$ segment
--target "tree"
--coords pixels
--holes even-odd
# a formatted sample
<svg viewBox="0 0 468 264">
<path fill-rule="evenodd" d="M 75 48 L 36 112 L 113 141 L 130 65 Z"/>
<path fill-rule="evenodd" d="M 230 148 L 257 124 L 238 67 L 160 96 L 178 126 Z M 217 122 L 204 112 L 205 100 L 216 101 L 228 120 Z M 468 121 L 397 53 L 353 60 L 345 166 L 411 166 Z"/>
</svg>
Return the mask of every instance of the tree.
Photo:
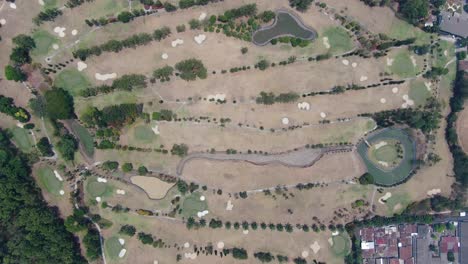
<svg viewBox="0 0 468 264">
<path fill-rule="evenodd" d="M 144 166 L 140 166 L 137 171 L 138 171 L 138 174 L 143 176 L 147 174 L 148 173 L 148 169 Z"/>
<path fill-rule="evenodd" d="M 256 67 L 263 71 L 264 70 L 266 70 L 269 66 L 270 65 L 268 61 L 264 59 L 260 60 L 255 66 Z"/>
<path fill-rule="evenodd" d="M 438 9 L 446 4 L 446 0 L 430 0 L 431 4 L 436 8 Z"/>
<path fill-rule="evenodd" d="M 7 80 L 12 80 L 17 82 L 21 82 L 26 80 L 27 78 L 27 76 L 20 68 L 11 66 L 12 65 L 8 65 L 6 66 L 5 67 L 5 76 Z"/>
<path fill-rule="evenodd" d="M 195 19 L 191 19 L 189 22 L 190 29 L 194 30 L 195 29 L 199 29 L 201 28 L 201 24 L 199 20 Z"/>
<path fill-rule="evenodd" d="M 133 166 L 132 163 L 124 163 L 122 166 L 122 171 L 125 172 L 129 172 L 133 170 Z"/>
<path fill-rule="evenodd" d="M 171 154 L 173 155 L 177 155 L 181 157 L 183 157 L 187 155 L 188 151 L 188 146 L 185 144 L 174 144 L 171 150 Z"/>
<path fill-rule="evenodd" d="M 374 179 L 372 175 L 368 173 L 364 173 L 359 179 L 359 183 L 363 185 L 374 184 Z"/>
<path fill-rule="evenodd" d="M 130 225 L 123 225 L 120 230 L 119 233 L 122 234 L 129 236 L 134 236 L 136 232 L 136 228 L 134 226 Z"/>
<path fill-rule="evenodd" d="M 178 180 L 180 181 L 177 181 L 177 185 L 178 191 L 184 195 L 188 190 L 188 186 L 186 182 L 182 180 Z"/>
<path fill-rule="evenodd" d="M 14 64 L 18 65 L 22 65 L 31 62 L 31 58 L 29 52 L 29 50 L 23 47 L 15 47 L 10 55 L 10 59 Z"/>
<path fill-rule="evenodd" d="M 272 11 L 269 10 L 265 11 L 259 14 L 259 18 L 265 23 L 267 23 L 274 19 L 276 16 L 276 14 Z"/>
<path fill-rule="evenodd" d="M 119 13 L 117 17 L 117 18 L 120 22 L 127 23 L 131 21 L 132 19 L 133 21 L 134 16 L 131 12 L 127 11 L 122 11 L 124 12 Z"/>
<path fill-rule="evenodd" d="M 49 141 L 47 137 L 42 137 L 38 142 L 36 145 L 38 149 L 41 153 L 43 156 L 50 157 L 54 155 L 52 148 L 52 146 Z"/>
<path fill-rule="evenodd" d="M 454 262 L 455 260 L 454 252 L 450 251 L 448 252 L 447 253 L 447 260 L 450 262 Z"/>
<path fill-rule="evenodd" d="M 303 12 L 307 10 L 310 6 L 313 1 L 314 0 L 289 0 L 290 6 L 297 9 L 299 11 Z"/>
<path fill-rule="evenodd" d="M 147 234 L 143 232 L 139 232 L 138 235 L 138 239 L 144 244 L 152 244 L 154 240 L 151 234 Z"/>
<path fill-rule="evenodd" d="M 16 46 L 21 47 L 25 49 L 30 50 L 36 47 L 36 45 L 34 39 L 28 35 L 20 34 L 13 38 L 12 41 Z"/>
<path fill-rule="evenodd" d="M 86 249 L 86 255 L 88 259 L 92 261 L 98 259 L 101 255 L 100 238 L 99 233 L 97 230 L 93 229 L 89 229 L 87 233 L 84 237 L 83 239 L 83 243 Z"/>
<path fill-rule="evenodd" d="M 52 90 L 48 90 L 45 94 L 46 106 L 46 110 L 49 117 L 53 119 L 70 119 L 74 117 L 74 112 L 73 97 L 65 90 L 61 88 L 53 88 Z"/>
<path fill-rule="evenodd" d="M 184 80 L 188 81 L 192 81 L 196 79 L 197 77 L 201 79 L 206 79 L 207 75 L 207 70 L 204 66 L 203 64 L 200 60 L 192 58 L 193 59 L 189 59 L 176 63 L 175 67 L 180 73 L 180 77 Z"/>
<path fill-rule="evenodd" d="M 247 47 L 243 47 L 242 46 L 241 51 L 242 54 L 246 54 L 248 52 L 248 48 Z"/>
<path fill-rule="evenodd" d="M 70 160 L 74 160 L 74 153 L 77 151 L 78 147 L 78 143 L 74 136 L 70 134 L 65 134 L 60 140 L 57 144 L 57 149 L 64 159 L 70 161 Z"/>
<path fill-rule="evenodd" d="M 260 260 L 262 263 L 266 263 L 270 262 L 274 260 L 274 256 L 270 253 L 268 252 L 256 252 L 255 254 L 254 252 L 254 257 Z"/>
<path fill-rule="evenodd" d="M 102 168 L 105 170 L 110 171 L 114 171 L 118 169 L 119 163 L 115 161 L 106 161 L 102 164 Z"/>
<path fill-rule="evenodd" d="M 401 0 L 400 3 L 399 10 L 411 23 L 416 24 L 421 20 L 427 17 L 429 10 L 429 4 L 427 0 Z"/>
<path fill-rule="evenodd" d="M 246 250 L 242 248 L 233 248 L 232 251 L 233 257 L 236 259 L 240 259 L 244 260 L 248 258 L 248 256 Z"/>
</svg>

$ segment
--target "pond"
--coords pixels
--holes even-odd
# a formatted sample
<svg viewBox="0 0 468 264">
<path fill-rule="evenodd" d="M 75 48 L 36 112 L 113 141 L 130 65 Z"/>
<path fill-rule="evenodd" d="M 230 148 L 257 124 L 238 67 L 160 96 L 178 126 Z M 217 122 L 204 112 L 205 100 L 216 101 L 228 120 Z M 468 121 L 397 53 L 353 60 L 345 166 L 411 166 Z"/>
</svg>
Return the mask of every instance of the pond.
<svg viewBox="0 0 468 264">
<path fill-rule="evenodd" d="M 276 12 L 276 18 L 273 24 L 262 28 L 253 33 L 252 39 L 254 44 L 261 46 L 268 44 L 271 40 L 279 37 L 286 36 L 295 37 L 306 40 L 311 40 L 316 38 L 317 34 L 315 30 L 309 27 L 305 26 L 299 18 L 293 14 L 287 11 L 282 10 Z"/>
</svg>

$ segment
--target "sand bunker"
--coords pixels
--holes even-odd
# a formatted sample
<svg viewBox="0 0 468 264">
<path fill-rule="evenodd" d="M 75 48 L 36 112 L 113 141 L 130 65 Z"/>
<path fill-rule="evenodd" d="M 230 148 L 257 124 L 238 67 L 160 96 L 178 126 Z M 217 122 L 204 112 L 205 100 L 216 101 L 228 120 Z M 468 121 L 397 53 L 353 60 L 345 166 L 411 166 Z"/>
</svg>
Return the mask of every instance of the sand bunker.
<svg viewBox="0 0 468 264">
<path fill-rule="evenodd" d="M 6 19 L 0 19 L 0 25 L 5 25 L 6 23 Z"/>
<path fill-rule="evenodd" d="M 402 97 L 405 102 L 402 104 L 402 108 L 407 108 L 408 106 L 412 106 L 414 105 L 414 101 L 412 99 L 411 100 L 407 94 L 404 94 Z"/>
<path fill-rule="evenodd" d="M 65 194 L 64 190 L 60 190 L 59 193 L 60 195 L 64 195 Z"/>
<path fill-rule="evenodd" d="M 231 201 L 232 200 L 228 200 L 226 208 L 227 211 L 232 211 L 233 207 L 233 205 Z"/>
<path fill-rule="evenodd" d="M 78 61 L 77 66 L 78 71 L 80 71 L 80 72 L 87 68 L 87 64 L 81 61 Z"/>
<path fill-rule="evenodd" d="M 224 242 L 221 241 L 217 243 L 217 248 L 219 249 L 223 249 L 225 245 Z"/>
<path fill-rule="evenodd" d="M 380 103 L 384 104 L 385 102 L 386 104 L 386 99 L 385 98 L 381 98 L 380 101 Z"/>
<path fill-rule="evenodd" d="M 356 68 L 358 64 L 355 62 L 354 62 L 350 65 L 354 68 Z"/>
<path fill-rule="evenodd" d="M 45 4 L 43 0 L 38 0 L 38 3 L 42 6 L 46 5 Z"/>
<path fill-rule="evenodd" d="M 441 189 L 433 189 L 428 191 L 427 190 L 427 195 L 430 196 L 431 196 L 441 193 Z"/>
<path fill-rule="evenodd" d="M 17 123 L 16 126 L 20 128 L 24 128 L 24 124 L 20 123 Z"/>
<path fill-rule="evenodd" d="M 200 218 L 201 218 L 207 215 L 209 212 L 208 210 L 205 210 L 201 212 L 197 212 L 197 216 Z"/>
<path fill-rule="evenodd" d="M 445 56 L 447 57 L 448 55 L 448 51 L 446 50 L 445 49 L 443 53 L 444 55 Z"/>
<path fill-rule="evenodd" d="M 206 197 L 205 199 L 205 196 L 201 195 L 203 196 L 200 196 L 200 201 L 205 201 Z"/>
<path fill-rule="evenodd" d="M 107 183 L 107 179 L 100 177 L 98 177 L 97 180 L 98 182 L 103 183 Z"/>
<path fill-rule="evenodd" d="M 314 243 L 310 245 L 310 247 L 314 253 L 315 254 L 319 251 L 321 247 L 320 246 L 316 240 Z"/>
<path fill-rule="evenodd" d="M 328 244 L 329 242 L 330 246 L 333 246 L 334 242 L 333 244 L 333 239 L 331 236 L 328 240 Z"/>
<path fill-rule="evenodd" d="M 298 109 L 303 110 L 310 110 L 310 104 L 306 102 L 301 102 L 303 103 L 299 103 L 297 104 L 298 108 Z"/>
<path fill-rule="evenodd" d="M 63 179 L 60 174 L 59 174 L 57 170 L 54 170 L 54 174 L 57 179 L 62 182 L 63 180 Z"/>
<path fill-rule="evenodd" d="M 73 36 L 77 35 L 78 31 L 75 29 L 74 28 L 71 32 L 71 33 Z"/>
<path fill-rule="evenodd" d="M 184 244 L 184 248 L 189 248 L 190 246 L 189 242 L 185 242 Z"/>
<path fill-rule="evenodd" d="M 117 188 L 116 193 L 120 195 L 125 195 L 126 193 L 126 191 L 124 190 L 118 189 Z"/>
<path fill-rule="evenodd" d="M 124 257 L 126 253 L 126 249 L 122 249 L 119 253 L 119 258 L 123 258 Z"/>
<path fill-rule="evenodd" d="M 332 231 L 332 236 L 336 236 L 339 235 L 339 231 L 334 231 L 333 233 Z"/>
<path fill-rule="evenodd" d="M 431 82 L 424 82 L 425 86 L 429 92 L 430 90 L 431 92 L 431 88 L 432 84 Z"/>
<path fill-rule="evenodd" d="M 181 39 L 177 39 L 173 41 L 172 41 L 171 45 L 173 46 L 171 47 L 178 47 L 176 46 L 181 45 L 185 42 Z"/>
<path fill-rule="evenodd" d="M 366 76 L 361 76 L 360 79 L 361 82 L 368 80 L 368 77 Z"/>
<path fill-rule="evenodd" d="M 161 56 L 162 59 L 167 60 L 168 58 L 168 54 L 167 53 L 163 53 Z"/>
<path fill-rule="evenodd" d="M 323 112 L 320 113 L 321 118 L 326 118 L 326 114 Z"/>
<path fill-rule="evenodd" d="M 282 118 L 282 124 L 284 125 L 288 125 L 289 123 L 289 119 L 287 117 L 283 117 L 285 118 Z"/>
<path fill-rule="evenodd" d="M 191 259 L 193 260 L 197 258 L 197 253 L 184 253 L 185 258 L 187 259 Z"/>
<path fill-rule="evenodd" d="M 134 184 L 143 189 L 148 195 L 151 199 L 163 199 L 169 189 L 175 184 L 173 183 L 168 183 L 154 177 L 140 176 L 134 176 L 130 179 L 133 184 Z"/>
<path fill-rule="evenodd" d="M 117 77 L 117 74 L 116 73 L 104 74 L 96 73 L 95 76 L 96 79 L 100 81 L 105 81 L 109 79 L 113 79 Z"/>
<path fill-rule="evenodd" d="M 58 37 L 63 37 L 61 38 L 65 37 L 66 34 L 65 33 L 66 28 L 64 27 L 55 27 L 53 31 L 57 34 L 60 36 Z"/>
<path fill-rule="evenodd" d="M 341 61 L 343 62 L 342 63 L 346 66 L 350 65 L 349 64 L 349 61 L 345 59 Z"/>
<path fill-rule="evenodd" d="M 208 101 L 225 101 L 226 99 L 226 94 L 216 94 L 214 95 L 208 95 L 207 98 Z"/>
<path fill-rule="evenodd" d="M 416 58 L 412 55 L 411 54 L 410 58 L 414 67 L 418 66 L 417 65 Z"/>
<path fill-rule="evenodd" d="M 385 141 L 381 141 L 375 145 L 375 149 L 377 150 L 382 147 L 387 145 L 388 143 Z"/>
<path fill-rule="evenodd" d="M 245 235 L 249 234 L 249 230 L 243 230 L 243 234 Z"/>
<path fill-rule="evenodd" d="M 392 194 L 389 192 L 388 191 L 385 195 L 379 198 L 378 202 L 382 204 L 386 204 L 384 202 L 390 198 L 391 198 Z"/>
<path fill-rule="evenodd" d="M 57 44 L 53 44 L 52 46 L 54 50 L 58 50 L 59 49 L 59 45 Z"/>
<path fill-rule="evenodd" d="M 202 13 L 201 13 L 198 19 L 200 20 L 198 21 L 200 21 L 204 20 L 207 16 L 208 15 L 204 12 Z"/>
<path fill-rule="evenodd" d="M 392 87 L 392 93 L 396 94 L 396 92 L 397 94 L 399 90 L 398 87 L 394 87 L 393 89 Z"/>
<path fill-rule="evenodd" d="M 303 258 L 307 258 L 309 256 L 309 252 L 305 250 L 303 251 L 302 251 L 301 255 Z"/>
<path fill-rule="evenodd" d="M 10 8 L 14 9 L 18 8 L 17 7 L 15 3 L 11 3 L 9 4 Z"/>
<path fill-rule="evenodd" d="M 201 45 L 206 39 L 206 35 L 202 34 L 200 34 L 196 36 L 195 35 L 194 39 L 197 44 Z"/>
<path fill-rule="evenodd" d="M 123 238 L 119 238 L 118 240 L 121 246 L 122 244 L 122 247 L 125 243 L 125 240 Z"/>
<path fill-rule="evenodd" d="M 388 167 L 390 165 L 386 162 L 382 161 L 378 161 L 379 164 L 385 167 Z"/>
<path fill-rule="evenodd" d="M 97 202 L 101 202 L 102 198 L 101 200 L 101 197 L 97 197 L 95 198 Z"/>
<path fill-rule="evenodd" d="M 156 126 L 152 127 L 152 131 L 157 135 L 160 135 L 160 131 L 159 130 L 158 125 L 154 125 Z"/>
<path fill-rule="evenodd" d="M 323 43 L 326 48 L 329 49 L 332 47 L 330 46 L 328 37 L 323 37 Z"/>
<path fill-rule="evenodd" d="M 392 66 L 394 59 L 388 58 L 387 56 L 386 60 L 387 66 Z"/>
</svg>

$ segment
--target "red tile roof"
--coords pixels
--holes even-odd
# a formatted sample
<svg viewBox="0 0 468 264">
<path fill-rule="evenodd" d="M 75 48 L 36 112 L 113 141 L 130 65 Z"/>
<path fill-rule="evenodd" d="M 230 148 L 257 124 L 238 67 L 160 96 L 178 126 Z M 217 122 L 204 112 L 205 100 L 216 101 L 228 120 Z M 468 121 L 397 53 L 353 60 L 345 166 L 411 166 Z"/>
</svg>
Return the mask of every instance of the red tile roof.
<svg viewBox="0 0 468 264">
<path fill-rule="evenodd" d="M 406 246 L 399 248 L 399 258 L 405 260 L 410 259 L 412 256 L 412 247 L 410 246 Z"/>
<path fill-rule="evenodd" d="M 442 237 L 441 240 L 440 245 L 440 249 L 442 253 L 446 253 L 449 251 L 456 253 L 458 252 L 458 237 Z"/>
</svg>

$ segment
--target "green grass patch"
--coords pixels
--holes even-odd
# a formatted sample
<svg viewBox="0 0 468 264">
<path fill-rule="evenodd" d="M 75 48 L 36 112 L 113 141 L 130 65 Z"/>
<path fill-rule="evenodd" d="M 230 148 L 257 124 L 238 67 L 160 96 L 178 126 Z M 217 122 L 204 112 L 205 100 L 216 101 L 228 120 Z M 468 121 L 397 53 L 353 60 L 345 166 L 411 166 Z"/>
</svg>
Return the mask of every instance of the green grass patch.
<svg viewBox="0 0 468 264">
<path fill-rule="evenodd" d="M 90 178 L 89 178 L 86 184 L 86 191 L 90 196 L 94 198 L 97 197 L 107 197 L 111 196 L 113 191 L 113 187 L 108 183 L 102 183 L 97 181 L 97 177 L 92 177 Z"/>
<path fill-rule="evenodd" d="M 48 9 L 52 8 L 57 7 L 57 5 L 58 1 L 56 0 L 43 0 L 44 4 L 44 9 Z"/>
<path fill-rule="evenodd" d="M 58 87 L 62 88 L 68 91 L 74 96 L 78 95 L 80 91 L 81 91 L 87 88 L 91 85 L 87 78 L 80 72 L 77 69 L 71 68 L 62 71 L 57 75 L 54 84 L 57 88 Z"/>
<path fill-rule="evenodd" d="M 127 0 L 101 0 L 103 1 L 98 1 L 94 4 L 92 9 L 90 11 L 90 17 L 94 18 L 98 18 L 104 16 L 111 15 L 115 15 L 123 11 L 128 10 L 129 5 Z"/>
<path fill-rule="evenodd" d="M 382 147 L 381 147 L 378 149 L 374 149 L 373 154 L 377 160 L 378 160 L 386 162 L 392 162 L 397 159 L 398 154 L 396 149 L 394 146 L 390 145 L 386 145 Z"/>
<path fill-rule="evenodd" d="M 29 153 L 32 149 L 34 147 L 34 143 L 33 142 L 32 137 L 27 130 L 19 127 L 15 127 L 10 130 L 13 136 L 13 138 L 12 138 L 14 142 L 21 151 L 24 152 Z"/>
<path fill-rule="evenodd" d="M 113 236 L 108 239 L 106 239 L 104 245 L 107 255 L 108 256 L 112 259 L 119 259 L 119 254 L 123 247 L 119 242 L 117 237 Z"/>
<path fill-rule="evenodd" d="M 395 19 L 392 24 L 389 33 L 388 31 L 388 36 L 395 39 L 402 40 L 410 38 L 416 38 L 416 42 L 414 42 L 418 45 L 426 44 L 430 44 L 430 34 L 423 31 L 402 20 L 396 19 Z"/>
<path fill-rule="evenodd" d="M 195 192 L 186 197 L 183 201 L 181 209 L 182 209 L 182 215 L 186 217 L 196 216 L 198 212 L 205 211 L 208 207 L 207 202 L 205 201 L 200 201 L 201 193 Z"/>
<path fill-rule="evenodd" d="M 391 72 L 403 78 L 407 78 L 409 77 L 416 76 L 416 75 L 418 71 L 417 67 L 414 66 L 410 56 L 409 50 L 405 50 L 400 52 L 394 57 L 394 59 L 393 63 L 390 67 Z"/>
<path fill-rule="evenodd" d="M 35 32 L 34 32 L 32 36 L 36 44 L 36 46 L 32 51 L 32 55 L 35 56 L 44 56 L 48 54 L 52 49 L 53 44 L 58 44 L 60 41 L 54 36 L 48 32 L 44 30 L 39 30 Z"/>
<path fill-rule="evenodd" d="M 395 213 L 398 214 L 402 212 L 411 202 L 411 199 L 407 193 L 397 194 L 392 193 L 392 196 L 388 199 L 387 199 L 385 204 L 386 204 L 388 211 L 389 214 L 392 215 Z"/>
<path fill-rule="evenodd" d="M 322 38 L 327 36 L 330 47 L 329 51 L 333 53 L 339 53 L 348 51 L 352 49 L 353 48 L 353 44 L 351 39 L 347 31 L 340 27 L 331 27 L 326 29 L 323 33 Z"/>
<path fill-rule="evenodd" d="M 58 180 L 53 171 L 49 166 L 44 166 L 46 167 L 41 167 L 37 169 L 37 173 L 40 185 L 49 193 L 50 193 L 56 196 L 60 196 L 60 191 L 63 187 L 63 183 Z"/>
<path fill-rule="evenodd" d="M 424 83 L 424 81 L 412 81 L 410 84 L 409 98 L 413 100 L 414 100 L 416 106 L 424 105 L 429 97 L 431 96 L 431 93 L 427 88 Z"/>
<path fill-rule="evenodd" d="M 350 242 L 349 237 L 348 237 L 343 233 L 339 233 L 341 234 L 332 237 L 333 244 L 332 249 L 333 253 L 337 256 L 344 256 L 348 254 L 350 246 Z"/>
<path fill-rule="evenodd" d="M 438 67 L 445 67 L 445 66 L 455 55 L 455 48 L 453 44 L 453 43 L 443 40 L 442 40 L 438 42 L 439 46 L 438 47 L 434 47 L 434 52 L 432 60 L 433 62 L 433 66 Z"/>
<path fill-rule="evenodd" d="M 78 136 L 79 140 L 88 156 L 92 156 L 94 153 L 94 140 L 93 138 L 87 129 L 82 126 L 77 122 L 72 122 L 71 127 L 74 132 L 74 134 Z"/>
<path fill-rule="evenodd" d="M 150 143 L 157 139 L 157 136 L 153 131 L 149 125 L 144 125 L 138 125 L 137 126 L 133 128 L 133 136 L 135 139 L 136 140 L 145 143 Z"/>
</svg>

